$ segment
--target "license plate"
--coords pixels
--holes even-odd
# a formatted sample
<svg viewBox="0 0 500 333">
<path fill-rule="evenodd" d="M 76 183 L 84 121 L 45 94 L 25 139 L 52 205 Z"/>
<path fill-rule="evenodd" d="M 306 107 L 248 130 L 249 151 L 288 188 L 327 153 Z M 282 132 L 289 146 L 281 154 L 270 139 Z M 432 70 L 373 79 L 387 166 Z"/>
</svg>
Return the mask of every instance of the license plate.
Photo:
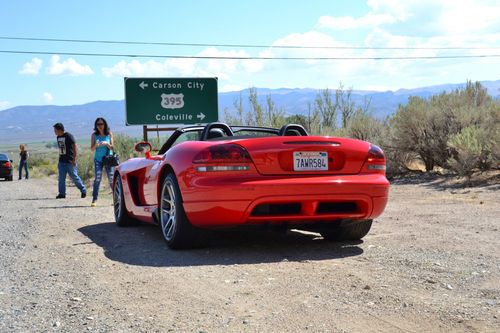
<svg viewBox="0 0 500 333">
<path fill-rule="evenodd" d="M 294 171 L 324 171 L 328 170 L 328 156 L 327 152 L 316 152 L 309 151 L 305 152 L 293 152 L 294 160 Z"/>
</svg>

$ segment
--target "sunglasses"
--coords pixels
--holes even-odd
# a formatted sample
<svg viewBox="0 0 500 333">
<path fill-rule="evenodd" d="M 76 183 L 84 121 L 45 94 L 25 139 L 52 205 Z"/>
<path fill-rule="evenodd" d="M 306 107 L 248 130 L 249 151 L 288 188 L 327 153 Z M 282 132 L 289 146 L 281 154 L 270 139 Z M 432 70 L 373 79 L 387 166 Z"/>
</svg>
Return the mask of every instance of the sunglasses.
<svg viewBox="0 0 500 333">
<path fill-rule="evenodd" d="M 104 123 L 97 123 L 97 127 L 98 126 L 104 125 Z"/>
</svg>

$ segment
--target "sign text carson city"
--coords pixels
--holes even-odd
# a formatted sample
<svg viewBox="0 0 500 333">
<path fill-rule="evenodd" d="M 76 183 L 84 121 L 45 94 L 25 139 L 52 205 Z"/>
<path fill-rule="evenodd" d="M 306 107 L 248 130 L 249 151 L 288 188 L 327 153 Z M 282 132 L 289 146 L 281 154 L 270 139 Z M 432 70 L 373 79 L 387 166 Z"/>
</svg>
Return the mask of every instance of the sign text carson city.
<svg viewBox="0 0 500 333">
<path fill-rule="evenodd" d="M 151 86 L 155 89 L 181 89 L 183 88 L 182 83 L 176 82 L 165 82 L 167 83 L 154 81 Z M 189 89 L 200 89 L 200 91 L 203 91 L 204 86 L 204 82 L 193 81 L 189 81 L 191 82 L 187 82 L 186 87 Z"/>
</svg>

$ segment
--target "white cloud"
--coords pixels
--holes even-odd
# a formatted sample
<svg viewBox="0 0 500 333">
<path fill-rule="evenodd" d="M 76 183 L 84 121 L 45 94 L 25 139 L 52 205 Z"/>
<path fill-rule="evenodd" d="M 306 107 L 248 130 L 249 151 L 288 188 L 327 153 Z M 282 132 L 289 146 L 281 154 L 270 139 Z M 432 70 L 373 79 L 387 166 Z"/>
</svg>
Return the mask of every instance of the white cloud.
<svg viewBox="0 0 500 333">
<path fill-rule="evenodd" d="M 193 75 L 196 70 L 195 65 L 197 60 L 193 59 L 178 59 L 168 60 L 161 62 L 154 60 L 150 60 L 143 62 L 135 59 L 129 62 L 122 60 L 111 67 L 106 67 L 102 68 L 102 72 L 105 77 L 120 76 L 124 77 L 143 76 L 155 77 L 170 76 L 174 76 L 178 75 L 183 76 Z"/>
<path fill-rule="evenodd" d="M 43 98 L 46 103 L 51 103 L 53 100 L 54 99 L 51 93 L 47 92 L 44 92 L 43 94 Z"/>
<path fill-rule="evenodd" d="M 47 69 L 47 73 L 50 75 L 60 75 L 67 74 L 75 76 L 84 75 L 90 75 L 94 73 L 90 66 L 86 65 L 82 65 L 78 63 L 74 58 L 70 58 L 60 63 L 60 55 L 53 55 L 51 58 L 51 62 L 49 67 Z"/>
<path fill-rule="evenodd" d="M 349 30 L 354 29 L 384 27 L 396 33 L 406 31 L 412 34 L 430 34 L 434 35 L 443 34 L 450 35 L 492 32 L 497 32 L 500 24 L 500 4 L 494 0 L 444 0 L 440 1 L 430 0 L 368 0 L 367 4 L 370 9 L 365 15 L 359 17 L 345 16 L 321 16 L 318 20 L 316 27 L 338 30 Z"/>
<path fill-rule="evenodd" d="M 414 16 L 416 11 L 419 11 L 419 8 L 426 8 L 429 10 L 434 7 L 437 2 L 434 0 L 407 0 L 403 1 L 397 0 L 368 0 L 367 4 L 371 9 L 371 13 L 376 15 L 380 15 L 387 14 L 392 16 L 399 21 L 405 21 Z"/>
<path fill-rule="evenodd" d="M 396 18 L 389 14 L 375 14 L 370 12 L 365 15 L 361 17 L 357 18 L 350 16 L 342 16 L 338 17 L 328 16 L 321 16 L 318 21 L 317 26 L 320 28 L 327 28 L 337 30 L 345 30 L 361 28 L 370 28 L 379 26 L 385 24 L 391 24 L 397 22 Z"/>
<path fill-rule="evenodd" d="M 240 91 L 246 88 L 240 85 L 234 84 L 225 84 L 227 85 L 223 85 L 220 89 L 219 87 L 219 92 L 227 92 Z"/>
<path fill-rule="evenodd" d="M 447 0 L 444 4 L 444 8 L 439 19 L 440 26 L 445 34 L 453 35 L 491 32 L 498 32 L 500 25 L 500 4 L 498 1 L 494 2 L 471 0 L 462 1 L 457 6 L 454 1 Z"/>
<path fill-rule="evenodd" d="M 4 110 L 10 107 L 11 105 L 11 103 L 7 101 L 0 101 L 0 111 L 3 110 Z"/>
<path fill-rule="evenodd" d="M 261 51 L 245 50 L 222 50 L 215 48 L 208 48 L 197 54 L 201 56 L 244 57 L 250 55 L 260 57 L 317 57 L 340 58 L 441 56 L 446 55 L 474 55 L 497 54 L 500 47 L 500 5 L 499 1 L 445 0 L 441 1 L 429 0 L 367 0 L 367 11 L 357 16 L 324 16 L 318 19 L 316 28 L 325 28 L 286 35 L 274 41 L 272 46 L 324 46 L 338 48 L 320 49 L 268 48 Z M 121 61 L 113 66 L 101 69 L 105 76 L 219 76 L 220 91 L 234 91 L 251 86 L 270 87 L 289 87 L 336 88 L 341 80 L 346 87 L 357 89 L 377 88 L 386 90 L 466 81 L 466 79 L 481 80 L 494 80 L 499 78 L 498 58 L 479 58 L 475 59 L 450 59 L 446 60 L 432 59 L 358 60 L 269 60 L 171 59 L 164 61 Z M 441 50 L 424 48 L 461 47 L 490 48 L 488 49 Z M 354 46 L 408 48 L 404 49 L 362 49 L 348 48 Z M 341 34 L 327 30 L 344 30 Z"/>
<path fill-rule="evenodd" d="M 32 62 L 26 62 L 23 66 L 23 67 L 19 72 L 20 74 L 27 75 L 38 75 L 43 61 L 40 59 L 35 57 L 30 61 Z"/>
<path fill-rule="evenodd" d="M 265 50 L 260 53 L 260 57 L 283 57 L 306 58 L 310 57 L 317 58 L 341 58 L 355 56 L 355 50 L 345 49 L 350 45 L 339 41 L 327 34 L 316 31 L 311 31 L 303 33 L 293 33 L 275 41 L 272 46 L 316 46 L 331 47 L 330 49 L 326 48 L 322 49 L 306 49 L 284 48 L 270 48 Z M 318 60 L 310 59 L 302 61 L 300 60 L 295 61 L 289 60 L 285 62 L 280 62 L 272 61 L 268 67 L 277 68 L 288 68 L 292 74 L 297 66 L 304 67 L 304 63 L 310 68 L 317 69 L 324 72 L 326 67 L 331 68 L 335 68 L 336 75 L 343 73 L 351 67 L 356 65 L 356 63 L 336 60 Z"/>
<path fill-rule="evenodd" d="M 218 59 L 168 59 L 162 62 L 154 60 L 150 60 L 143 62 L 136 60 L 128 61 L 122 60 L 111 67 L 106 67 L 102 68 L 102 72 L 105 77 L 120 76 L 132 77 L 133 76 L 148 76 L 152 77 L 171 76 L 209 76 L 227 79 L 232 75 L 240 72 L 253 73 L 259 72 L 264 68 L 263 60 Z M 197 56 L 206 57 L 249 57 L 249 54 L 241 50 L 230 50 L 226 51 L 220 50 L 214 47 L 203 49 Z"/>
</svg>

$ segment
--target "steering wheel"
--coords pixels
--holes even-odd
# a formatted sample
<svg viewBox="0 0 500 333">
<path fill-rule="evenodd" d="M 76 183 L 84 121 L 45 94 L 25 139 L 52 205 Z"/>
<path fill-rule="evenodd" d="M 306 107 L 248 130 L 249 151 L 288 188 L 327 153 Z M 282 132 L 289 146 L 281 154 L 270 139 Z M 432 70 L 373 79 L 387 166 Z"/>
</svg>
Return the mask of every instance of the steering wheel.
<svg viewBox="0 0 500 333">
<path fill-rule="evenodd" d="M 280 136 L 298 136 L 293 134 L 299 134 L 299 136 L 308 136 L 308 134 L 304 127 L 302 125 L 294 124 L 289 124 L 282 126 L 278 134 Z M 292 134 L 289 133 L 294 133 Z"/>
<path fill-rule="evenodd" d="M 234 134 L 230 127 L 227 124 L 219 122 L 214 122 L 206 125 L 202 132 L 200 141 L 206 141 L 209 137 L 210 130 L 215 129 L 219 129 L 223 131 L 226 136 L 234 136 Z"/>
</svg>

